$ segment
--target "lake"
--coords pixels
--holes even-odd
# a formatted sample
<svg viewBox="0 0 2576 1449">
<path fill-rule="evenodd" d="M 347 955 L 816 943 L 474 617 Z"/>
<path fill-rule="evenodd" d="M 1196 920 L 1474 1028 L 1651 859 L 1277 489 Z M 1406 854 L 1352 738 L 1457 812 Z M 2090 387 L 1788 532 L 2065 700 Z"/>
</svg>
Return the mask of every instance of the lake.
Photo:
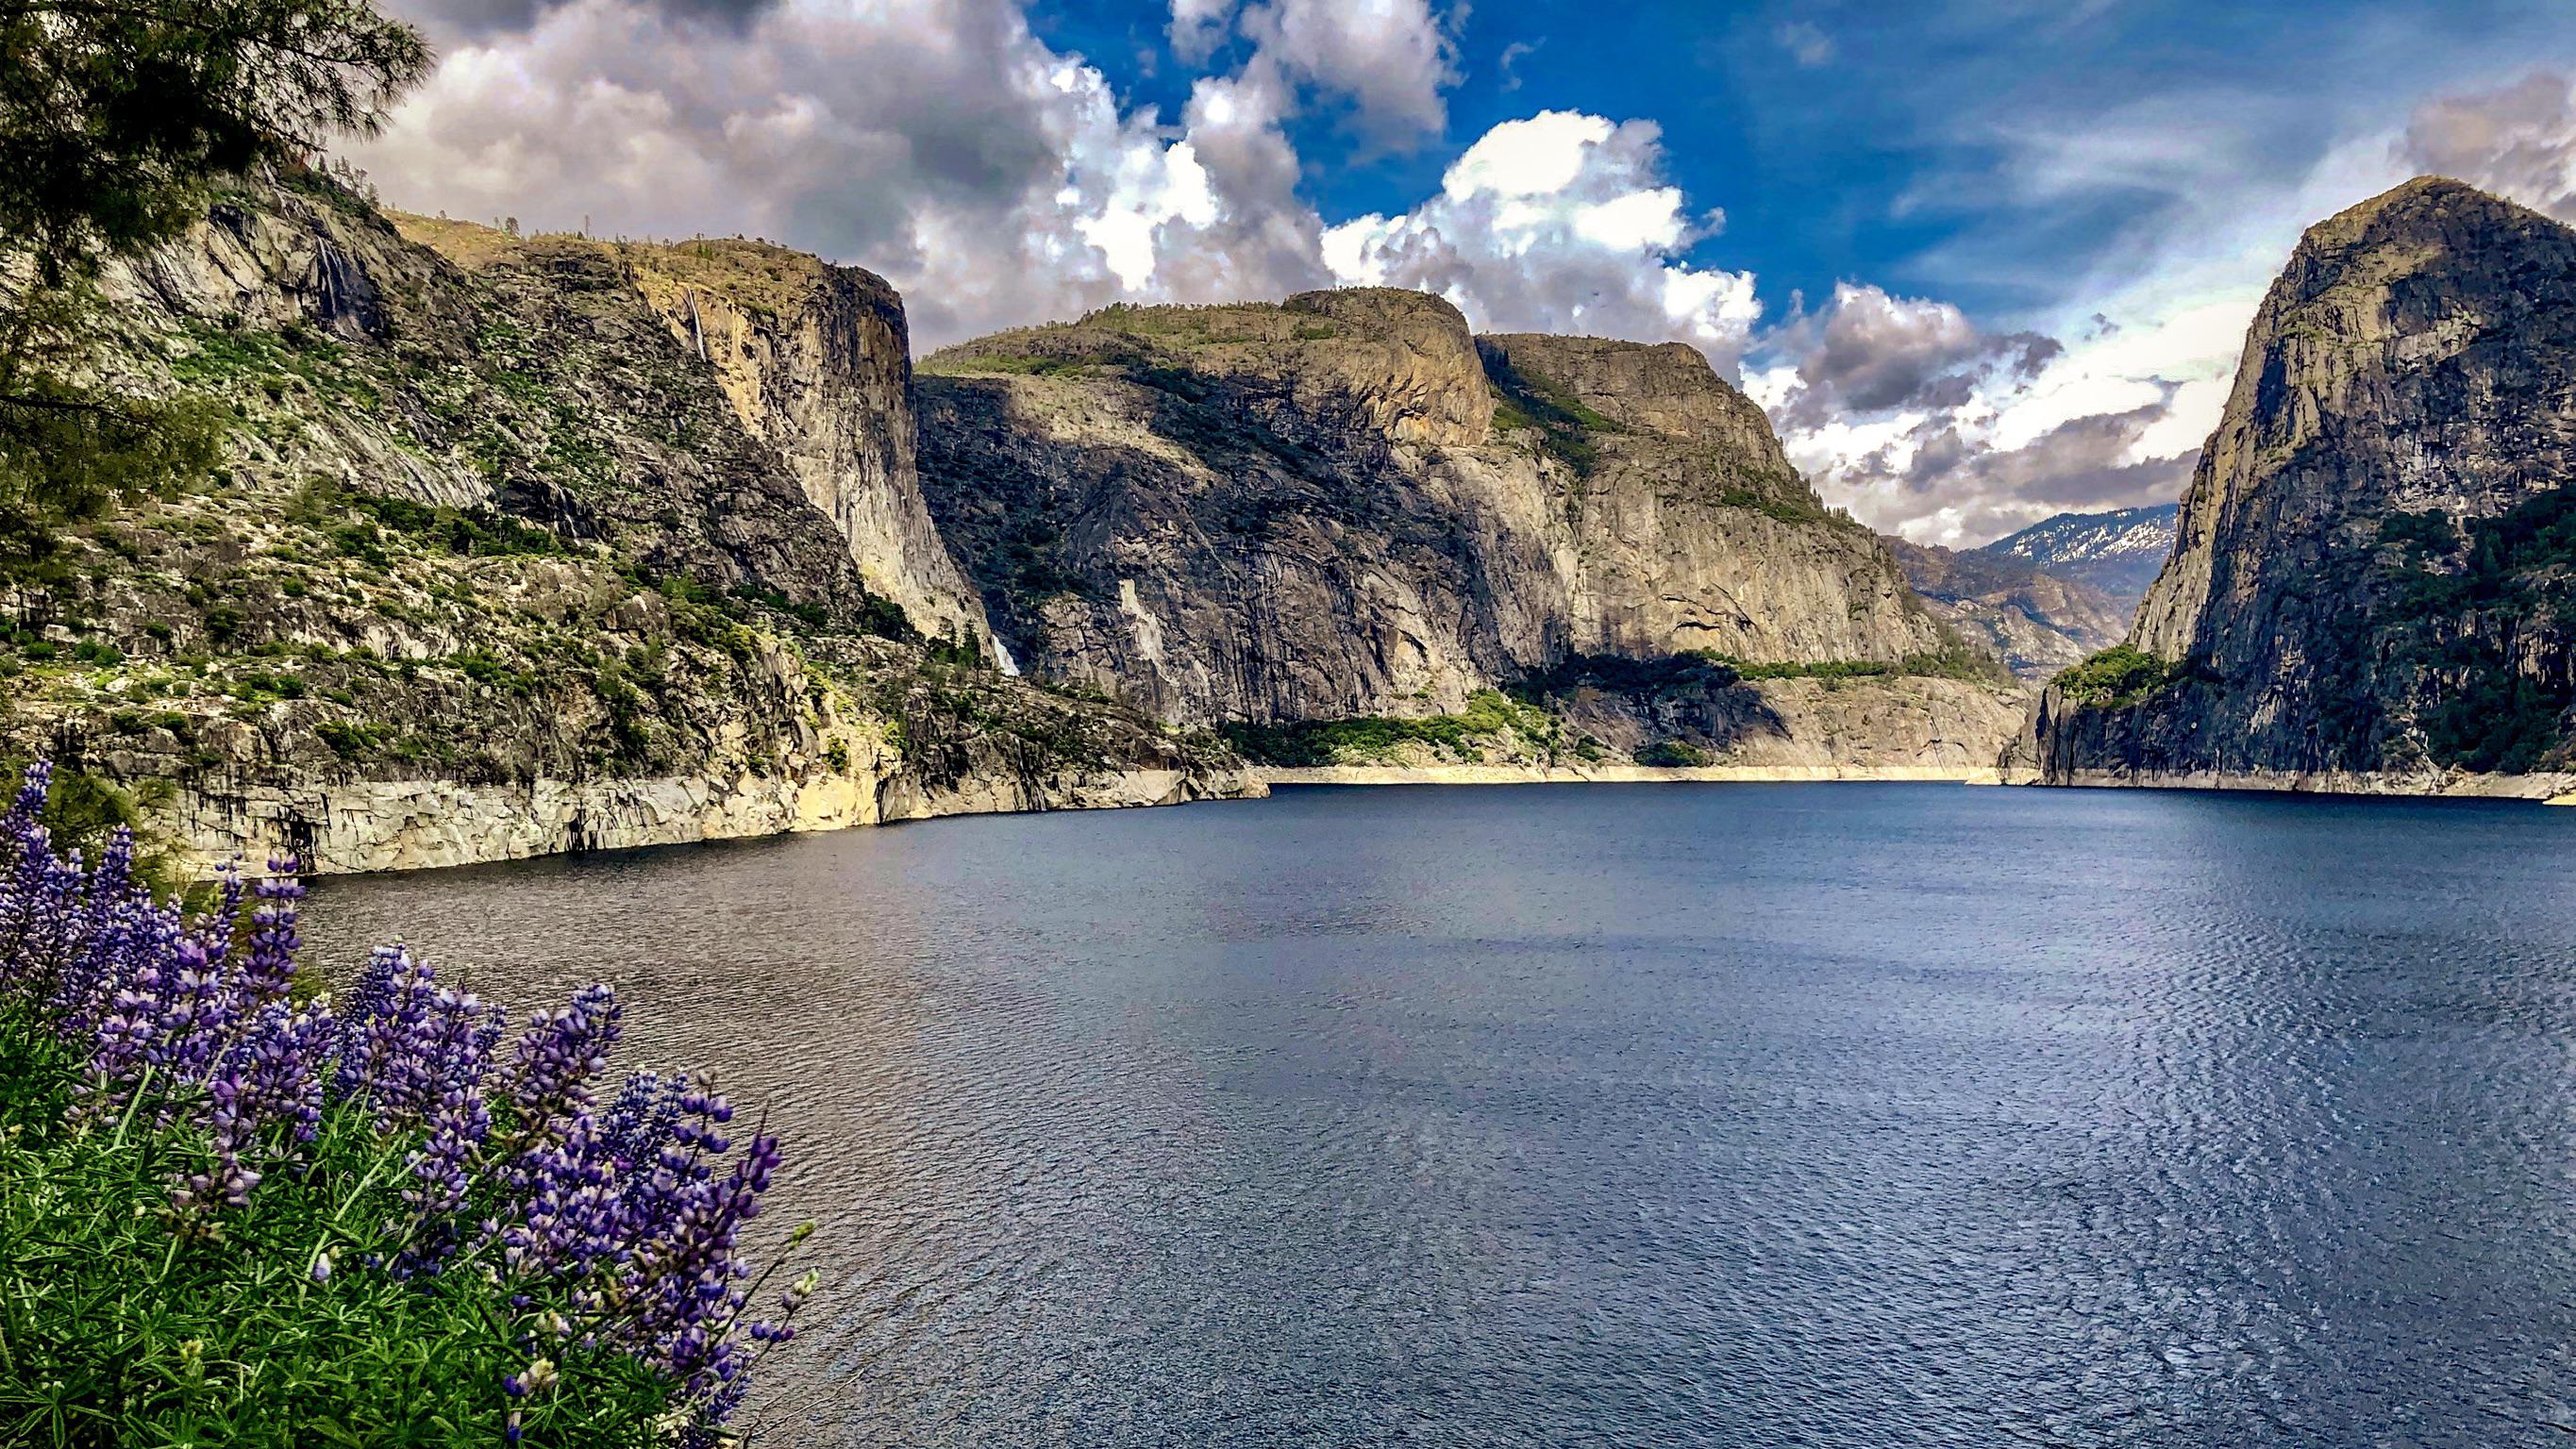
<svg viewBox="0 0 2576 1449">
<path fill-rule="evenodd" d="M 2576 1417 L 2576 811 L 2491 803 L 1916 785 L 1669 785 L 1285 790 L 1267 802 L 1003 817 L 320 883 L 308 911 L 308 955 L 345 974 L 369 942 L 397 937 L 518 1011 L 605 978 L 628 1004 L 621 1065 L 703 1065 L 786 1136 L 790 1161 L 762 1228 L 814 1217 L 825 1289 L 755 1400 L 771 1444 L 893 1446 L 2399 1445 L 2564 1444 Z"/>
</svg>

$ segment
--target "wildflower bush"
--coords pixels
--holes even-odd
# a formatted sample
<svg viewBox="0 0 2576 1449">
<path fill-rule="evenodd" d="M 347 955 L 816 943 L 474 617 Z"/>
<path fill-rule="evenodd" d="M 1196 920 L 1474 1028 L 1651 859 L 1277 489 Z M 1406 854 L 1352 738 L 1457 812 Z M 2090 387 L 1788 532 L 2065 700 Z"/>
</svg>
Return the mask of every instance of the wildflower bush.
<svg viewBox="0 0 2576 1449">
<path fill-rule="evenodd" d="M 776 1138 L 754 1129 L 736 1149 L 728 1103 L 694 1078 L 635 1072 L 598 1100 L 621 1012 L 600 985 L 511 1029 L 498 1009 L 446 985 L 399 947 L 376 951 L 345 998 L 296 999 L 299 883 L 287 864 L 250 883 L 231 872 L 195 916 L 136 881 L 131 834 L 117 832 L 93 867 L 54 849 L 41 819 L 50 772 L 35 765 L 0 826 L 0 1446 L 249 1445 L 710 1445 L 723 1441 L 758 1354 L 793 1335 L 789 1321 L 815 1280 L 770 1290 L 785 1249 L 761 1268 L 741 1244 L 781 1159 Z"/>
</svg>

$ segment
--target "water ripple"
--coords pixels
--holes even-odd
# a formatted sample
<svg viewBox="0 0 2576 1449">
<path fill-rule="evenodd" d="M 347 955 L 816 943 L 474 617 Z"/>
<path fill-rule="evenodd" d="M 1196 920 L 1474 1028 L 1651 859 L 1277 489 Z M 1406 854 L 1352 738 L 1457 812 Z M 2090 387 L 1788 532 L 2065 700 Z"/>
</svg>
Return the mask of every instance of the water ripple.
<svg viewBox="0 0 2576 1449">
<path fill-rule="evenodd" d="M 629 993 L 631 1061 L 712 1064 L 737 1096 L 765 1103 L 792 1145 L 779 1210 L 818 1218 L 830 1289 L 758 1404 L 779 1443 L 823 1445 L 2316 1445 L 2559 1444 L 2576 1416 L 2576 1255 L 2569 1047 L 2576 1035 L 2576 813 L 2479 804 L 1905 787 L 1604 787 L 1290 792 L 1262 805 L 988 819 L 324 885 L 307 935 L 343 967 L 394 930 L 500 999 L 526 1003 L 602 977 Z"/>
</svg>

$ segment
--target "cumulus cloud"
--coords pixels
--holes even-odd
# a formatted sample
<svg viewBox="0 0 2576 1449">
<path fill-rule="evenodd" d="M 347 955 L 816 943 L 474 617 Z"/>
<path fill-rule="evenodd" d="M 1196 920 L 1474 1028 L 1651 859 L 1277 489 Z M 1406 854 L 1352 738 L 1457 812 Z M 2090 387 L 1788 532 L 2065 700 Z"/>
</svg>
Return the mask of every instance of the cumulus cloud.
<svg viewBox="0 0 2576 1449">
<path fill-rule="evenodd" d="M 1562 332 L 1695 343 L 1724 368 L 1734 367 L 1761 312 L 1751 274 L 1694 266 L 1681 255 L 1722 221 L 1714 212 L 1696 217 L 1664 175 L 1659 127 L 1649 121 L 1620 121 L 1569 111 L 1547 111 L 1489 129 L 1445 171 L 1440 193 L 1401 215 L 1367 214 L 1324 231 L 1323 257 L 1336 278 L 1347 283 L 1409 287 L 1443 294 L 1484 330 Z"/>
<path fill-rule="evenodd" d="M 2524 203 L 2564 221 L 2576 222 L 2576 77 L 2543 70 L 2497 90 L 2435 99 L 2416 109 L 2398 146 L 2408 169 L 2451 176 Z"/>
<path fill-rule="evenodd" d="M 1204 64 L 1224 41 L 1233 24 L 1236 0 L 1172 0 L 1168 35 L 1175 53 L 1185 62 L 1193 65 Z"/>
<path fill-rule="evenodd" d="M 2139 445 L 2167 412 L 2162 404 L 2150 404 L 2125 412 L 2087 415 L 2067 420 L 2015 446 L 2002 446 L 1969 415 L 1929 415 L 1834 464 L 1830 483 L 1858 516 L 1886 515 L 1905 519 L 1904 534 L 1926 542 L 1971 543 L 1986 541 L 2062 511 L 2086 512 L 2178 499 L 2197 457 L 2197 448 L 2162 457 Z"/>
<path fill-rule="evenodd" d="M 1078 312 L 1129 295 L 1186 298 L 1274 294 L 1322 282 L 1318 219 L 1295 198 L 1299 165 L 1280 128 L 1287 101 L 1276 78 L 1202 79 L 1175 129 L 1149 111 L 1125 111 L 1101 71 L 1040 42 L 1011 0 L 901 0 L 860 9 L 824 0 L 781 0 L 733 29 L 615 0 L 570 0 L 538 15 L 527 29 L 455 46 L 379 138 L 354 149 L 399 204 L 471 217 L 520 216 L 533 225 L 569 227 L 587 215 L 600 233 L 656 236 L 740 233 L 772 237 L 884 272 L 904 291 L 920 337 L 934 344 L 1008 324 Z"/>
<path fill-rule="evenodd" d="M 1459 79 L 1451 20 L 1436 12 L 1428 0 L 1274 0 L 1242 5 L 1236 0 L 1173 0 L 1168 33 L 1176 53 L 1191 64 L 1203 64 L 1234 35 L 1251 47 L 1239 76 L 1249 84 L 1298 87 L 1350 101 L 1359 130 L 1381 143 L 1395 144 L 1440 131 L 1446 120 L 1445 91 Z"/>
<path fill-rule="evenodd" d="M 1843 282 L 1822 311 L 1798 317 L 1771 340 L 1770 353 L 1793 360 L 1799 385 L 1782 410 L 1812 425 L 1847 412 L 1880 413 L 1899 408 L 1957 408 L 1967 403 L 1981 385 L 1999 377 L 2025 380 L 2064 349 L 2055 340 L 2033 333 L 1989 334 L 1972 323 L 1961 309 L 1947 302 L 1895 297 L 1877 286 Z"/>
<path fill-rule="evenodd" d="M 1799 315 L 1763 339 L 1747 389 L 1771 414 L 1789 451 L 1827 496 L 1877 527 L 1928 543 L 1974 544 L 2058 513 L 2168 501 L 2178 497 L 2200 442 L 2225 395 L 2216 379 L 2175 380 L 2164 372 L 2188 372 L 2204 342 L 2165 326 L 2134 334 L 2096 318 L 2072 345 L 2034 331 L 1990 332 L 1944 301 L 1896 296 L 1874 286 L 1843 283 L 1823 309 Z"/>
<path fill-rule="evenodd" d="M 1767 326 L 1753 274 L 1723 266 L 1722 216 L 1674 184 L 1656 123 L 1552 109 L 1500 123 L 1457 150 L 1435 191 L 1405 208 L 1329 222 L 1309 199 L 1300 118 L 1340 117 L 1370 146 L 1418 145 L 1441 133 L 1459 72 L 1456 0 L 1170 0 L 1171 49 L 1196 75 L 1176 116 L 1128 102 L 1099 67 L 1034 35 L 1021 0 L 415 0 L 444 57 L 382 137 L 353 149 L 398 206 L 635 236 L 762 235 L 883 272 L 902 289 L 923 347 L 1124 300 L 1224 301 L 1337 283 L 1412 286 L 1449 296 L 1481 330 L 1542 330 L 1695 343 L 1765 406 L 1822 492 L 1874 525 L 1930 542 L 1975 543 L 2058 511 L 2173 499 L 2222 404 L 2246 320 L 2301 227 L 2421 169 L 2448 172 L 2566 216 L 2576 213 L 2576 86 L 2556 72 L 2428 102 L 2404 126 L 2352 133 L 2293 172 L 2261 152 L 2242 108 L 2183 95 L 2107 109 L 2067 127 L 2025 123 L 1976 138 L 2000 160 L 1970 204 L 2074 216 L 2115 201 L 2132 220 L 2047 284 L 2053 303 L 1996 316 L 1854 280 Z M 1913 274 L 1974 284 L 2029 272 L 2022 262 L 1938 249 L 1914 258 Z M 1769 33 L 1800 64 L 1836 61 L 1831 35 L 1797 21 Z M 1536 47 L 1516 42 L 1501 54 L 1507 90 Z M 1934 207 L 1929 186 L 1889 209 Z"/>
</svg>

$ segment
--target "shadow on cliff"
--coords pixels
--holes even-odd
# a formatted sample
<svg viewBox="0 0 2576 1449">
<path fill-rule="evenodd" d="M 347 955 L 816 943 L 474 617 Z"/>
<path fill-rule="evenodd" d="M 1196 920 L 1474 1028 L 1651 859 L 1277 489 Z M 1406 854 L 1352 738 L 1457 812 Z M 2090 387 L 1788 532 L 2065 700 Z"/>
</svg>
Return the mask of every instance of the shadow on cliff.
<svg viewBox="0 0 2576 1449">
<path fill-rule="evenodd" d="M 1555 713 L 1576 735 L 1629 754 L 1679 746 L 1714 756 L 1729 753 L 1752 737 L 1790 738 L 1787 722 L 1753 685 L 1727 664 L 1699 655 L 1678 654 L 1652 658 L 1603 655 L 1574 655 L 1543 671 L 1528 674 L 1505 690 L 1515 698 Z"/>
</svg>

